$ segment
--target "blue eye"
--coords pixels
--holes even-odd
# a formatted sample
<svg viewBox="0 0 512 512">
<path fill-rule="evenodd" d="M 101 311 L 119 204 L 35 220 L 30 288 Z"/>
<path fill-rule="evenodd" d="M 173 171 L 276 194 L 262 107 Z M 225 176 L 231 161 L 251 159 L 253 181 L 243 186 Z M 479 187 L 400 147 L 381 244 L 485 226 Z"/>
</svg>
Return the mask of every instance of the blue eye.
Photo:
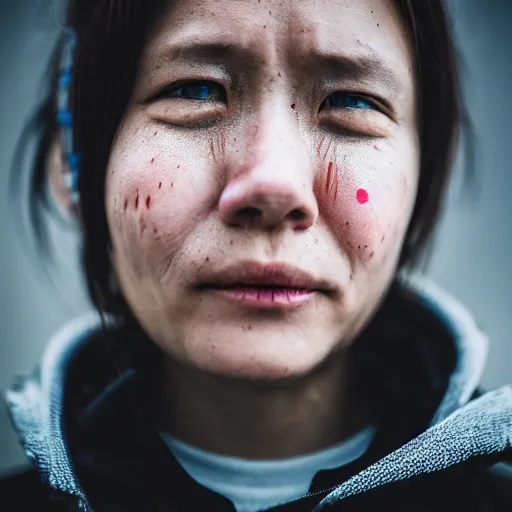
<svg viewBox="0 0 512 512">
<path fill-rule="evenodd" d="M 328 107 L 337 108 L 364 109 L 370 109 L 375 110 L 374 105 L 367 101 L 362 97 L 354 94 L 339 92 L 337 92 L 328 97 L 325 101 L 325 105 Z"/>
<path fill-rule="evenodd" d="M 211 82 L 198 82 L 194 83 L 192 82 L 173 87 L 166 96 L 169 97 L 175 97 L 193 100 L 197 100 L 202 101 L 206 100 L 213 101 L 220 101 L 225 100 L 223 88 L 218 84 Z"/>
</svg>

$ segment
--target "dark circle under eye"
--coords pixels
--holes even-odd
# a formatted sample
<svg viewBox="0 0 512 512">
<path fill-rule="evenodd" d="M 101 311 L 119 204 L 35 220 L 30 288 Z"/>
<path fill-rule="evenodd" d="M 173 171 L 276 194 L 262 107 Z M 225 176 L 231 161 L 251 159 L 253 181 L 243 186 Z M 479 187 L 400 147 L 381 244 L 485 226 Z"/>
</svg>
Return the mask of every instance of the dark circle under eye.
<svg viewBox="0 0 512 512">
<path fill-rule="evenodd" d="M 179 85 L 171 90 L 169 96 L 193 100 L 224 101 L 225 99 L 225 95 L 223 87 L 213 82 L 193 82 Z"/>
<path fill-rule="evenodd" d="M 338 92 L 329 96 L 325 101 L 324 105 L 329 108 L 339 108 L 362 109 L 370 109 L 374 110 L 375 108 L 370 101 L 366 100 L 364 97 L 354 94 Z"/>
</svg>

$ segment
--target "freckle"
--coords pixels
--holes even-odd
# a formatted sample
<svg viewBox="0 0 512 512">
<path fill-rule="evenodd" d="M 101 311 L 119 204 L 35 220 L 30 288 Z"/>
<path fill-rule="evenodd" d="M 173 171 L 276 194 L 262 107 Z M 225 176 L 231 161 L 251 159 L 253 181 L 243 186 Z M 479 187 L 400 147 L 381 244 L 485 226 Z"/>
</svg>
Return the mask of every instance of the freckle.
<svg viewBox="0 0 512 512">
<path fill-rule="evenodd" d="M 158 233 L 158 228 L 155 227 L 153 230 L 153 231 L 155 234 Z"/>
<path fill-rule="evenodd" d="M 152 158 L 151 163 L 154 163 L 155 159 L 156 158 Z"/>
<path fill-rule="evenodd" d="M 346 224 L 347 227 L 349 225 L 349 221 L 347 221 Z"/>
<path fill-rule="evenodd" d="M 358 189 L 356 193 L 356 197 L 357 201 L 361 204 L 368 202 L 369 198 L 368 192 L 366 190 L 362 189 Z"/>
<path fill-rule="evenodd" d="M 279 71 L 278 73 L 278 77 L 281 77 L 281 73 Z"/>
<path fill-rule="evenodd" d="M 269 15 L 271 15 L 271 11 L 269 11 Z"/>
<path fill-rule="evenodd" d="M 358 245 L 358 249 L 361 249 L 361 247 L 362 246 Z"/>
<path fill-rule="evenodd" d="M 266 25 L 264 25 L 263 28 L 266 29 Z"/>
<path fill-rule="evenodd" d="M 295 103 L 293 103 L 289 106 L 293 109 L 295 109 Z"/>
<path fill-rule="evenodd" d="M 314 243 L 316 244 L 320 243 L 318 241 L 318 239 L 315 239 Z"/>
<path fill-rule="evenodd" d="M 146 206 L 148 210 L 150 207 L 151 199 L 150 195 L 148 195 L 146 201 Z"/>
<path fill-rule="evenodd" d="M 233 245 L 233 240 L 231 240 L 230 243 L 230 245 Z"/>
<path fill-rule="evenodd" d="M 162 185 L 162 182 L 159 182 L 159 184 L 158 188 L 161 189 Z"/>
<path fill-rule="evenodd" d="M 158 132 L 156 131 L 154 134 L 154 136 L 156 136 Z"/>
<path fill-rule="evenodd" d="M 209 257 L 207 256 L 205 260 L 205 261 L 209 261 Z"/>
<path fill-rule="evenodd" d="M 376 145 L 375 145 L 373 146 L 375 150 L 380 151 L 382 150 Z"/>
<path fill-rule="evenodd" d="M 366 245 L 363 247 L 367 248 L 369 246 Z"/>
<path fill-rule="evenodd" d="M 377 25 L 378 28 L 380 26 L 378 22 Z"/>
<path fill-rule="evenodd" d="M 128 204 L 128 200 L 125 200 L 124 205 L 124 210 L 126 211 Z"/>
<path fill-rule="evenodd" d="M 353 280 L 353 275 L 351 272 L 350 276 L 350 280 Z"/>
<path fill-rule="evenodd" d="M 172 182 L 171 185 L 171 187 L 174 187 L 174 182 Z"/>
<path fill-rule="evenodd" d="M 384 240 L 385 238 L 385 235 L 383 235 L 381 240 L 381 244 Z"/>
<path fill-rule="evenodd" d="M 180 167 L 180 165 L 177 165 L 177 169 L 181 168 Z"/>
<path fill-rule="evenodd" d="M 252 330 L 252 326 L 250 325 L 248 325 L 248 330 Z"/>
</svg>

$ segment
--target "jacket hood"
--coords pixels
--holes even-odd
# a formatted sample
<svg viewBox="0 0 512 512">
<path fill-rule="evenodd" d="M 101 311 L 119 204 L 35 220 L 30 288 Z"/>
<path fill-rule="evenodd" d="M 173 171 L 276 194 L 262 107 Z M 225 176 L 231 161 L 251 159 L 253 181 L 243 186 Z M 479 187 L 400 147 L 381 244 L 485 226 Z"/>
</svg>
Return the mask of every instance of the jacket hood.
<svg viewBox="0 0 512 512">
<path fill-rule="evenodd" d="M 432 389 L 424 394 L 436 394 L 435 405 L 417 436 L 338 486 L 314 510 L 322 511 L 335 501 L 396 481 L 445 469 L 476 457 L 489 457 L 497 460 L 512 449 L 512 387 L 508 386 L 472 400 L 483 372 L 487 350 L 487 340 L 463 306 L 440 288 L 427 280 L 415 279 L 400 287 L 408 291 L 390 306 L 405 321 L 410 320 L 414 332 L 409 331 L 400 338 L 398 351 L 387 355 L 387 360 L 383 365 L 379 347 L 374 349 L 381 366 L 395 365 L 406 368 L 402 373 L 393 371 L 393 375 L 402 375 L 396 385 L 396 389 Z M 6 395 L 11 418 L 26 452 L 49 485 L 57 491 L 75 499 L 77 510 L 89 510 L 87 499 L 75 475 L 66 435 L 66 412 L 71 406 L 67 397 L 69 385 L 88 385 L 95 371 L 84 350 L 101 331 L 101 320 L 98 314 L 90 313 L 67 324 L 48 343 L 39 366 L 31 375 L 16 378 Z M 115 380 L 101 386 L 96 402 L 136 370 L 129 365 L 128 369 Z M 412 374 L 421 375 L 418 386 L 408 384 Z M 393 355 L 405 352 L 403 359 Z M 414 351 L 414 357 L 408 355 L 408 350 Z M 423 315 L 421 322 L 416 315 Z"/>
</svg>

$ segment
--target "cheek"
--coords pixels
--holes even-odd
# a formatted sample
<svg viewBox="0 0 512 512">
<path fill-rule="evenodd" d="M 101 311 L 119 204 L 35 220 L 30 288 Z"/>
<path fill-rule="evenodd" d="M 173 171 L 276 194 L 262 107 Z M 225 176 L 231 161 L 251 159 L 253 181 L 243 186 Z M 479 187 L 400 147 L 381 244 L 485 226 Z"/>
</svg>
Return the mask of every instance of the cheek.
<svg viewBox="0 0 512 512">
<path fill-rule="evenodd" d="M 407 170 L 398 168 L 388 159 L 379 154 L 379 159 L 371 161 L 354 157 L 346 158 L 342 162 L 330 161 L 326 162 L 318 188 L 318 194 L 331 230 L 335 235 L 338 242 L 353 259 L 365 262 L 385 260 L 390 252 L 396 253 L 401 245 L 401 238 L 405 231 L 414 197 L 414 191 L 409 182 Z"/>
<path fill-rule="evenodd" d="M 208 162 L 193 162 L 175 155 L 160 155 L 155 152 L 142 158 L 119 162 L 112 158 L 107 181 L 106 205 L 115 251 L 124 253 L 129 263 L 140 273 L 148 272 L 160 274 L 162 269 L 183 245 L 186 238 L 197 224 L 197 220 L 205 213 L 204 206 L 208 201 L 213 185 L 204 177 L 208 175 Z"/>
</svg>

